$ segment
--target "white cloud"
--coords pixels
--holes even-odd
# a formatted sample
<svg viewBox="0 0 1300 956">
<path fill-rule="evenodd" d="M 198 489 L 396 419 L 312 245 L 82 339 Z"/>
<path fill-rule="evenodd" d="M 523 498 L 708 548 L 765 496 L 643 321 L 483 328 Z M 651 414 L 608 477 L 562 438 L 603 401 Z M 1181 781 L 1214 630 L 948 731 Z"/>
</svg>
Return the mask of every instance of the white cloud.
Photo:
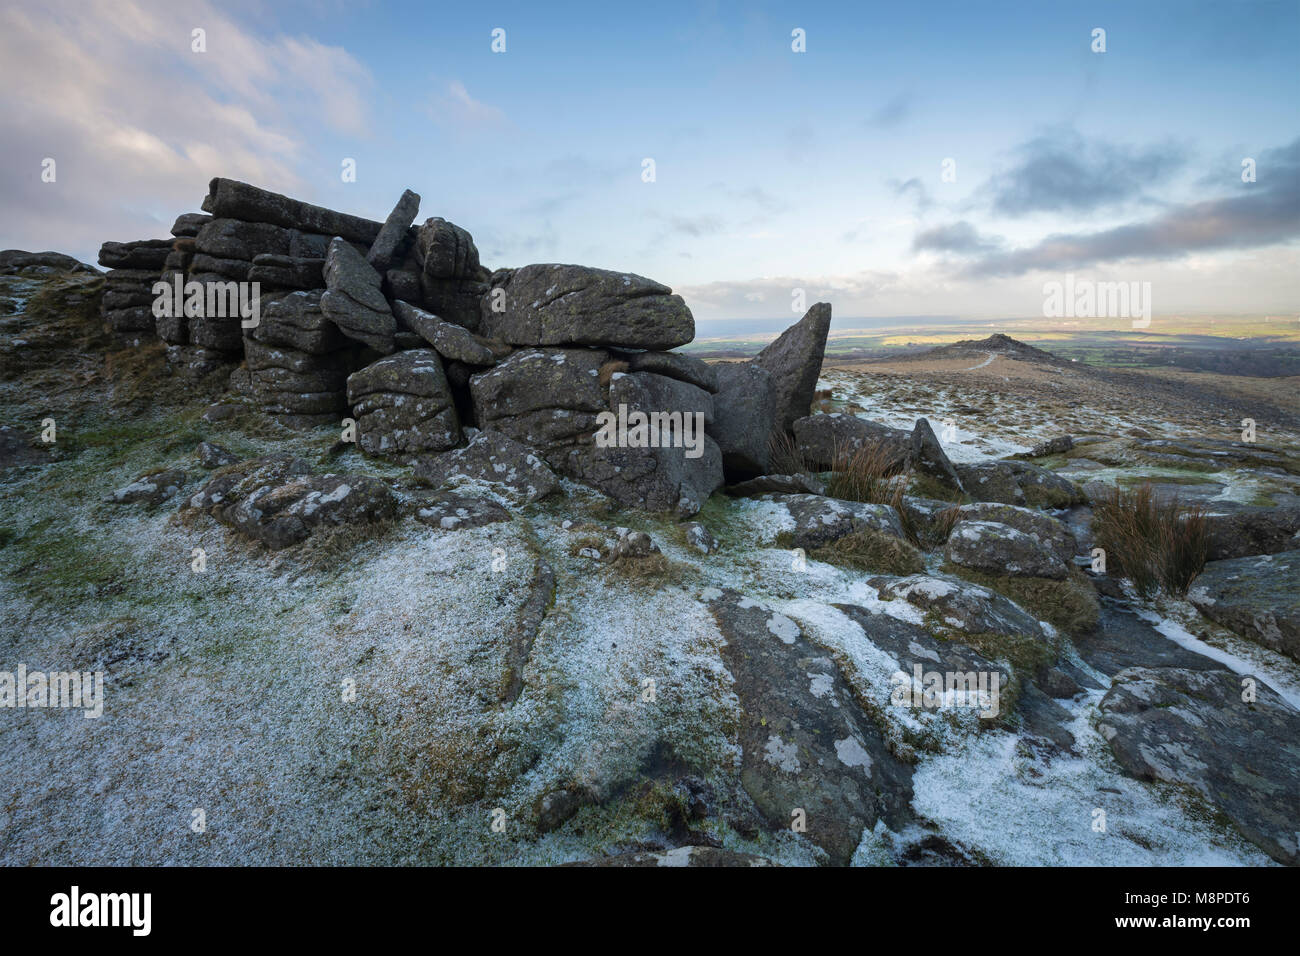
<svg viewBox="0 0 1300 956">
<path fill-rule="evenodd" d="M 0 161 L 0 245 L 67 251 L 91 260 L 101 241 L 163 236 L 178 212 L 197 210 L 211 176 L 230 176 L 312 199 L 310 187 L 298 173 L 305 161 L 304 133 L 322 124 L 345 136 L 367 135 L 367 95 L 373 83 L 368 70 L 346 51 L 303 36 L 258 36 L 206 1 L 189 5 L 183 18 L 169 5 L 120 0 L 104 5 L 52 0 L 44 4 L 0 8 L 0 140 L 9 145 Z M 57 182 L 43 184 L 39 173 L 45 156 L 57 162 Z M 207 53 L 192 52 L 190 31 L 196 26 L 206 30 Z"/>
<path fill-rule="evenodd" d="M 432 119 L 441 126 L 457 134 L 478 133 L 507 126 L 507 117 L 500 108 L 475 99 L 460 80 L 453 80 L 447 83 L 443 92 L 433 97 L 428 106 L 428 112 Z"/>
</svg>

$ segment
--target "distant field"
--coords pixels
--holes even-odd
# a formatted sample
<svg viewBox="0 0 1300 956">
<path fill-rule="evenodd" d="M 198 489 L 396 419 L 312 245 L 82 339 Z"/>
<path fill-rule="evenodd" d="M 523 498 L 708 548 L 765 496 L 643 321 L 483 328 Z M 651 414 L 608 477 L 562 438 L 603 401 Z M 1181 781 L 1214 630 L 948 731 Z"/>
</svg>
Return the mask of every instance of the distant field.
<svg viewBox="0 0 1300 956">
<path fill-rule="evenodd" d="M 886 324 L 879 320 L 860 320 L 871 328 L 853 328 L 854 319 L 836 320 L 827 343 L 826 356 L 831 363 L 893 357 L 1001 332 L 1067 359 L 1098 367 L 1131 368 L 1175 367 L 1234 375 L 1273 376 L 1300 375 L 1300 316 L 1156 316 L 1148 329 L 1134 329 L 1130 320 L 1079 320 L 1011 319 L 997 322 L 928 318 L 915 324 Z M 685 348 L 698 355 L 718 358 L 752 356 L 776 337 L 777 333 L 746 328 L 733 335 L 713 335 L 725 322 L 702 323 L 701 337 Z"/>
</svg>

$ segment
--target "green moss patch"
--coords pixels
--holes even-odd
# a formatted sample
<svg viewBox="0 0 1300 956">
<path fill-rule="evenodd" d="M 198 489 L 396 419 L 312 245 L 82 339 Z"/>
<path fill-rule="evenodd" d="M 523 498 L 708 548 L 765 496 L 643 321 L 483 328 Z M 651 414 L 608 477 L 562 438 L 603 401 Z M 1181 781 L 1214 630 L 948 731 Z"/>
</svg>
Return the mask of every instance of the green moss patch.
<svg viewBox="0 0 1300 956">
<path fill-rule="evenodd" d="M 1095 590 L 1087 578 L 1078 569 L 1071 569 L 1068 576 L 1062 580 L 1024 576 L 995 575 L 949 564 L 944 566 L 945 571 L 1004 595 L 1039 619 L 1046 621 L 1070 636 L 1076 636 L 1088 633 L 1096 627 L 1099 617 L 1100 609 Z"/>
<path fill-rule="evenodd" d="M 907 541 L 871 528 L 857 530 L 811 552 L 811 557 L 825 562 L 869 571 L 903 575 L 918 573 L 924 570 L 924 560 L 920 551 Z"/>
</svg>

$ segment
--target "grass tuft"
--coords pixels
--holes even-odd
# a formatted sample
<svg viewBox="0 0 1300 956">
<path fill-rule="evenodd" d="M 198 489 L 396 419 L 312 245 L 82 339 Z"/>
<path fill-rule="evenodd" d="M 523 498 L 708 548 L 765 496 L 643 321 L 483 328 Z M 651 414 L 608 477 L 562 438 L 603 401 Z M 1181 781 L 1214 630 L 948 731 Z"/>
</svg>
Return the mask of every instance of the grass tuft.
<svg viewBox="0 0 1300 956">
<path fill-rule="evenodd" d="M 1176 495 L 1161 501 L 1147 481 L 1131 490 L 1114 489 L 1094 502 L 1093 527 L 1097 546 L 1104 550 L 1110 571 L 1130 580 L 1138 594 L 1145 599 L 1160 590 L 1177 597 L 1185 596 L 1192 582 L 1203 571 L 1208 555 L 1208 525 L 1204 509 L 1198 504 L 1184 504 Z"/>
</svg>

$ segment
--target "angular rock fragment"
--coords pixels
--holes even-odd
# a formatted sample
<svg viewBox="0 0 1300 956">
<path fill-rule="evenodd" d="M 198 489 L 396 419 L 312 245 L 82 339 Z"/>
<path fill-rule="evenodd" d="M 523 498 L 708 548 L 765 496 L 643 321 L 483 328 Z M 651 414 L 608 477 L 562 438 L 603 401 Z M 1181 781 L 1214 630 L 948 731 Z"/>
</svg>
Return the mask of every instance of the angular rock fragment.
<svg viewBox="0 0 1300 956">
<path fill-rule="evenodd" d="M 794 547 L 812 550 L 829 544 L 852 533 L 867 530 L 879 532 L 895 538 L 905 538 L 898 512 L 889 505 L 847 501 L 810 494 L 799 494 L 780 498 L 795 521 L 792 543 Z"/>
<path fill-rule="evenodd" d="M 692 548 L 702 554 L 711 554 L 717 551 L 720 545 L 717 540 L 704 525 L 698 522 L 689 522 L 683 527 L 687 543 Z"/>
<path fill-rule="evenodd" d="M 209 442 L 200 442 L 195 450 L 195 456 L 203 467 L 213 469 L 233 464 L 239 461 L 238 457 L 224 448 Z"/>
<path fill-rule="evenodd" d="M 110 503 L 121 504 L 143 502 L 150 504 L 158 504 L 176 495 L 186 483 L 187 477 L 184 471 L 177 469 L 161 469 L 142 475 L 126 486 L 115 491 L 104 500 Z"/>
<path fill-rule="evenodd" d="M 840 413 L 810 415 L 796 420 L 792 427 L 798 449 L 811 466 L 829 470 L 837 464 L 837 457 L 847 457 L 863 449 L 879 449 L 886 471 L 901 471 L 909 462 L 912 441 L 909 432 L 888 427 L 851 415 Z"/>
<path fill-rule="evenodd" d="M 796 475 L 766 475 L 729 485 L 726 489 L 726 493 L 734 497 L 756 497 L 767 494 L 798 495 L 806 494 L 817 495 L 824 495 L 826 491 L 825 485 L 818 479 L 810 475 L 800 474 Z"/>
<path fill-rule="evenodd" d="M 954 468 L 966 493 L 976 500 L 1024 506 L 1062 508 L 1086 502 L 1086 496 L 1074 482 L 1049 470 L 1024 462 L 1004 460 L 972 464 L 955 464 Z"/>
<path fill-rule="evenodd" d="M 1212 561 L 1276 553 L 1300 549 L 1300 506 L 1244 508 L 1224 514 L 1207 515 L 1207 528 L 1209 536 L 1208 560 Z"/>
<path fill-rule="evenodd" d="M 156 276 L 161 270 L 172 245 L 172 239 L 152 239 L 127 242 L 105 242 L 101 247 L 98 260 L 100 265 L 113 270 L 139 270 L 152 272 Z"/>
<path fill-rule="evenodd" d="M 394 351 L 393 339 L 396 325 L 391 309 L 381 290 L 381 277 L 349 243 L 337 238 L 331 241 L 326 257 L 324 272 L 327 290 L 321 297 L 321 310 L 344 334 L 384 354 Z"/>
<path fill-rule="evenodd" d="M 803 318 L 762 350 L 753 362 L 770 372 L 775 398 L 775 427 L 788 433 L 795 420 L 809 415 L 822 365 L 831 319 L 830 303 L 815 303 Z"/>
<path fill-rule="evenodd" d="M 1034 538 L 1051 550 L 1066 565 L 1070 564 L 1079 552 L 1075 537 L 1062 522 L 1040 511 L 1016 506 L 996 503 L 980 502 L 955 507 L 952 512 L 954 525 L 967 520 L 998 523 L 1009 526 Z M 948 509 L 954 506 L 944 503 Z"/>
<path fill-rule="evenodd" d="M 385 221 L 378 235 L 371 246 L 366 258 L 370 265 L 382 274 L 387 270 L 406 238 L 408 230 L 417 215 L 420 203 L 420 196 L 407 188 L 403 193 L 398 202 Z"/>
<path fill-rule="evenodd" d="M 488 500 L 434 492 L 423 492 L 415 495 L 412 501 L 413 514 L 417 521 L 442 530 L 465 530 L 499 522 L 512 520 L 511 514 L 504 508 L 494 502 Z"/>
<path fill-rule="evenodd" d="M 614 357 L 627 362 L 629 372 L 652 372 L 695 385 L 711 393 L 717 393 L 719 389 L 717 367 L 685 353 L 656 351 L 630 352 L 619 352 L 614 350 Z"/>
<path fill-rule="evenodd" d="M 397 301 L 392 305 L 395 315 L 446 359 L 477 366 L 492 366 L 510 352 L 509 347 L 487 341 L 475 335 L 462 326 L 447 322 L 424 310 L 403 301 Z"/>
<path fill-rule="evenodd" d="M 944 556 L 954 565 L 990 574 L 1062 579 L 1067 576 L 1067 567 L 1051 546 L 1035 536 L 994 521 L 965 520 L 957 524 L 948 540 Z"/>
<path fill-rule="evenodd" d="M 942 488 L 959 495 L 965 493 L 961 481 L 927 419 L 921 418 L 916 421 L 911 438 L 909 464 L 919 474 L 938 484 Z"/>
<path fill-rule="evenodd" d="M 204 225 L 211 221 L 212 216 L 202 213 L 187 213 L 178 216 L 173 225 L 171 232 L 174 237 L 180 237 L 195 238 Z"/>
</svg>

